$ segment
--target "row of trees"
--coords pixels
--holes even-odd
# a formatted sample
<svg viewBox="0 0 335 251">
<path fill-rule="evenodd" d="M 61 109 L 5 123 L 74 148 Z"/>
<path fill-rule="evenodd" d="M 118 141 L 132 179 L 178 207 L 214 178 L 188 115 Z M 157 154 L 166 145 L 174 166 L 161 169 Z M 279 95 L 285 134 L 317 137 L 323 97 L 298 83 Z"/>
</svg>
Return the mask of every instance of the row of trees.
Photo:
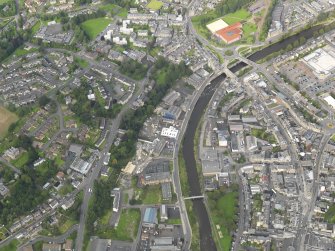
<svg viewBox="0 0 335 251">
<path fill-rule="evenodd" d="M 127 59 L 129 60 L 124 60 L 124 61 L 120 63 L 119 71 L 123 74 L 127 76 L 136 80 L 140 80 L 144 78 L 146 75 L 148 70 L 148 66 L 146 64 L 142 64 L 132 59 Z"/>
<path fill-rule="evenodd" d="M 24 31 L 20 29 L 16 29 L 16 26 L 15 21 L 14 23 L 8 24 L 6 28 L 3 29 L 0 33 L 0 61 L 4 60 L 6 58 L 10 55 L 27 40 L 30 38 L 30 31 Z"/>
<path fill-rule="evenodd" d="M 263 42 L 265 40 L 271 25 L 272 21 L 272 14 L 274 9 L 278 2 L 278 0 L 272 0 L 268 10 L 268 12 L 265 18 L 263 26 L 261 30 L 260 38 Z"/>
</svg>

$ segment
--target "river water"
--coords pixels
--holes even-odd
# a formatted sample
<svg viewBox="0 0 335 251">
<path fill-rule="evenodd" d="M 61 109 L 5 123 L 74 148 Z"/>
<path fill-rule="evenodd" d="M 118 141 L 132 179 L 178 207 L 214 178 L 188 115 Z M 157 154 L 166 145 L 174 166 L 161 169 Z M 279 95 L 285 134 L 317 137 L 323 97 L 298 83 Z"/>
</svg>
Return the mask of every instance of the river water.
<svg viewBox="0 0 335 251">
<path fill-rule="evenodd" d="M 190 188 L 190 196 L 202 195 L 202 193 L 196 166 L 196 162 L 194 152 L 194 139 L 197 127 L 204 112 L 208 104 L 216 89 L 225 78 L 225 74 L 222 74 L 215 79 L 207 86 L 198 100 L 193 110 L 184 136 L 183 145 L 183 156 L 185 163 L 188 176 L 188 180 Z M 199 225 L 200 237 L 200 251 L 216 251 L 217 249 L 212 234 L 208 213 L 202 199 L 197 200 L 192 200 L 193 208 Z M 324 27 L 320 25 L 303 31 L 297 34 L 287 38 L 282 41 L 273 44 L 261 50 L 256 52 L 247 58 L 253 61 L 257 61 L 267 56 L 276 51 L 286 48 L 288 44 L 291 44 L 302 36 L 308 39 L 312 37 L 314 32 Z M 230 69 L 232 72 L 236 72 L 247 65 L 244 63 L 239 63 Z"/>
</svg>

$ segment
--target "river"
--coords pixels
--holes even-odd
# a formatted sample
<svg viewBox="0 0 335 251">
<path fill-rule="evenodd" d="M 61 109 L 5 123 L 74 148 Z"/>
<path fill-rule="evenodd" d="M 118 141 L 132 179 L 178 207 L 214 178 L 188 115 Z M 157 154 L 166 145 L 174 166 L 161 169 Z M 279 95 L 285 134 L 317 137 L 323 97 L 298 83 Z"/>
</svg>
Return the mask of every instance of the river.
<svg viewBox="0 0 335 251">
<path fill-rule="evenodd" d="M 215 79 L 207 86 L 198 100 L 192 112 L 184 137 L 182 150 L 188 176 L 188 180 L 190 188 L 190 196 L 202 195 L 202 193 L 196 166 L 196 162 L 194 152 L 194 139 L 197 127 L 203 114 L 215 91 L 215 90 L 225 78 L 225 74 L 222 74 Z M 200 234 L 200 251 L 216 251 L 217 249 L 212 234 L 208 213 L 205 205 L 202 199 L 192 200 L 194 211 L 198 221 Z M 264 58 L 274 52 L 286 48 L 288 44 L 292 43 L 303 36 L 307 39 L 311 38 L 316 30 L 323 28 L 323 26 L 319 25 L 303 31 L 295 35 L 289 37 L 279 42 L 273 44 L 261 50 L 256 52 L 247 58 L 255 62 L 263 58 Z M 241 62 L 229 69 L 233 72 L 236 72 L 246 66 L 246 64 Z"/>
</svg>

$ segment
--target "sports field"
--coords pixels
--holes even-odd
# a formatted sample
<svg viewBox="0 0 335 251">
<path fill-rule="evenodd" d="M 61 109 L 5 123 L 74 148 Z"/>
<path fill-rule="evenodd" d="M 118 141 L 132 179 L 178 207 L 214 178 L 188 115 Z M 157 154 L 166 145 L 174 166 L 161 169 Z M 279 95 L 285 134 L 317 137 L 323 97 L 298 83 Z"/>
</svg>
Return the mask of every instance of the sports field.
<svg viewBox="0 0 335 251">
<path fill-rule="evenodd" d="M 18 120 L 18 117 L 13 113 L 12 113 L 3 107 L 0 106 L 0 138 L 4 137 L 6 134 L 10 125 Z"/>
<path fill-rule="evenodd" d="M 82 29 L 87 33 L 91 40 L 95 38 L 111 23 L 112 19 L 106 18 L 97 18 L 95 19 L 91 19 L 86 21 L 81 24 Z"/>
<path fill-rule="evenodd" d="M 163 6 L 163 2 L 157 1 L 159 0 L 151 0 L 149 4 L 148 3 L 147 8 L 154 10 L 158 10 Z"/>
</svg>

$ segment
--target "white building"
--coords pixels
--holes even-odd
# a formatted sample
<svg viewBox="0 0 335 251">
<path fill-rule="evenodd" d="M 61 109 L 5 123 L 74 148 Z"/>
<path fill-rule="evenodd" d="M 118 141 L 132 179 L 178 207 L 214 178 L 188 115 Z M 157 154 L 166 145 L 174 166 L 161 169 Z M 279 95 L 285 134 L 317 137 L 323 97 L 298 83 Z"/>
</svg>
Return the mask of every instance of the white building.
<svg viewBox="0 0 335 251">
<path fill-rule="evenodd" d="M 334 110 L 335 108 L 335 100 L 332 96 L 328 95 L 327 94 L 324 98 L 324 99 L 327 103 L 327 104 L 333 108 Z"/>
<path fill-rule="evenodd" d="M 170 128 L 162 128 L 161 135 L 162 136 L 163 136 L 176 139 L 178 134 L 178 130 L 172 126 L 168 127 Z"/>
</svg>

